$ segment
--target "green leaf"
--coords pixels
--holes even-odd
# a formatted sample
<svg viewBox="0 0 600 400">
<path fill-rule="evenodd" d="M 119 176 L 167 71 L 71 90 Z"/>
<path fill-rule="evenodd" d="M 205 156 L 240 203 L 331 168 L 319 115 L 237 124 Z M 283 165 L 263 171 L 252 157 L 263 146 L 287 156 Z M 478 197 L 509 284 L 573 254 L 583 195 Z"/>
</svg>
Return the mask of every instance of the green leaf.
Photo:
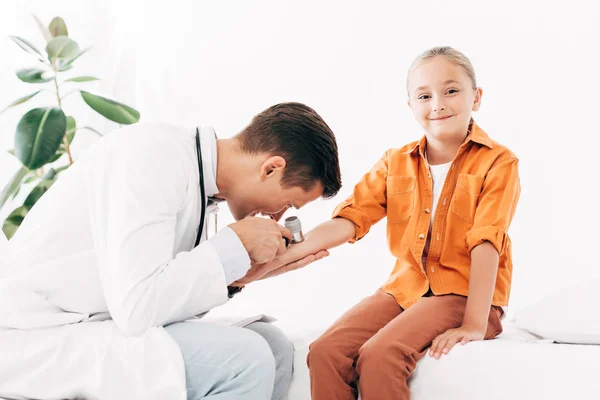
<svg viewBox="0 0 600 400">
<path fill-rule="evenodd" d="M 77 56 L 79 52 L 79 45 L 73 40 L 66 36 L 57 36 L 49 42 L 46 47 L 46 51 L 50 59 L 69 59 L 73 58 Z"/>
<path fill-rule="evenodd" d="M 63 19 L 59 17 L 54 17 L 50 23 L 48 28 L 50 32 L 53 37 L 64 36 L 68 36 L 68 31 L 65 23 Z"/>
<path fill-rule="evenodd" d="M 92 76 L 78 76 L 80 77 L 76 77 L 65 80 L 65 82 L 86 82 L 99 80 L 100 79 Z"/>
<path fill-rule="evenodd" d="M 79 52 L 76 56 L 69 59 L 59 60 L 58 61 L 57 69 L 62 72 L 72 68 L 73 64 L 74 60 L 75 61 L 81 56 L 87 52 L 92 48 L 90 47 L 87 48 Z"/>
<path fill-rule="evenodd" d="M 33 182 L 37 180 L 39 177 L 36 175 L 29 175 L 23 182 L 24 184 L 28 184 Z"/>
<path fill-rule="evenodd" d="M 26 96 L 20 98 L 16 100 L 11 103 L 1 111 L 0 110 L 0 115 L 10 108 L 21 104 L 27 101 L 42 91 L 40 90 Z"/>
<path fill-rule="evenodd" d="M 7 238 L 11 239 L 14 235 L 29 211 L 29 207 L 21 206 L 11 212 L 4 222 L 2 229 Z"/>
<path fill-rule="evenodd" d="M 55 181 L 55 172 L 51 169 L 54 173 L 51 179 L 47 179 L 44 177 L 40 183 L 34 188 L 32 190 L 24 201 L 23 205 L 28 208 L 31 209 L 35 204 L 46 192 L 52 185 Z"/>
<path fill-rule="evenodd" d="M 20 186 L 22 181 L 29 171 L 26 167 L 23 166 L 17 171 L 9 181 L 0 194 L 0 208 L 2 208 L 8 199 L 17 191 Z"/>
<path fill-rule="evenodd" d="M 19 185 L 17 188 L 16 192 L 14 194 L 13 192 L 12 199 L 14 200 L 16 198 L 20 191 L 22 187 L 22 185 Z"/>
<path fill-rule="evenodd" d="M 93 127 L 85 126 L 80 128 L 78 129 L 83 129 L 88 130 L 102 137 L 104 135 Z"/>
<path fill-rule="evenodd" d="M 122 124 L 132 124 L 139 121 L 140 115 L 138 111 L 128 106 L 107 98 L 92 94 L 85 91 L 80 91 L 82 97 L 87 104 L 98 113 L 110 120 Z"/>
<path fill-rule="evenodd" d="M 66 129 L 65 136 L 69 145 L 71 144 L 74 138 L 77 129 L 76 127 L 76 123 L 75 119 L 71 116 L 67 116 L 67 124 Z M 66 151 L 66 147 L 63 141 L 60 146 L 60 151 L 57 155 L 51 162 L 57 161 Z"/>
<path fill-rule="evenodd" d="M 67 118 L 66 130 L 65 134 L 67 138 L 67 141 L 69 145 L 72 143 L 76 130 L 76 123 L 75 119 L 71 116 L 67 116 L 66 118 Z"/>
<path fill-rule="evenodd" d="M 55 162 L 59 160 L 65 153 L 62 149 L 62 146 L 61 149 L 57 151 L 57 152 L 54 157 L 50 160 L 49 161 L 47 164 L 50 164 Z"/>
<path fill-rule="evenodd" d="M 56 174 L 58 174 L 67 169 L 71 166 L 69 165 L 65 165 L 56 169 Z"/>
<path fill-rule="evenodd" d="M 46 107 L 48 108 L 37 108 L 30 111 L 23 116 L 17 125 L 15 144 L 16 155 L 22 163 L 22 164 L 30 169 L 36 169 L 41 167 L 47 163 L 53 158 L 61 143 L 66 130 L 66 118 L 62 110 L 58 108 Z"/>
<path fill-rule="evenodd" d="M 24 39 L 16 36 L 9 36 L 12 40 L 24 50 L 29 53 L 36 56 L 40 61 L 45 61 L 45 58 L 43 54 L 34 46 L 31 43 Z"/>
<path fill-rule="evenodd" d="M 73 68 L 73 65 L 71 64 L 69 64 L 61 67 L 57 67 L 57 71 L 62 72 L 69 70 Z"/>
<path fill-rule="evenodd" d="M 35 14 L 31 13 L 31 14 L 35 21 L 43 36 L 46 41 L 47 42 L 51 40 L 52 36 L 49 30 L 41 21 Z"/>
<path fill-rule="evenodd" d="M 43 68 L 33 67 L 35 68 L 29 68 L 19 69 L 16 73 L 17 77 L 24 82 L 29 83 L 45 83 L 51 81 L 54 77 L 54 72 Z"/>
<path fill-rule="evenodd" d="M 42 179 L 45 181 L 51 180 L 55 180 L 57 176 L 57 172 L 54 168 L 50 168 L 45 174 Z M 48 187 L 49 189 L 49 186 Z"/>
</svg>

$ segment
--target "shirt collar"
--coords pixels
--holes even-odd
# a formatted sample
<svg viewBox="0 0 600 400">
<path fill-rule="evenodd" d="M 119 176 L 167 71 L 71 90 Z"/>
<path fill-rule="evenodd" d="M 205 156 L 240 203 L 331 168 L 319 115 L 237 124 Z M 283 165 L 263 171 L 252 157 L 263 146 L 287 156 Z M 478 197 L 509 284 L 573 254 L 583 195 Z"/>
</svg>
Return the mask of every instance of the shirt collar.
<svg viewBox="0 0 600 400">
<path fill-rule="evenodd" d="M 494 147 L 493 143 L 491 139 L 483 129 L 482 129 L 474 122 L 473 122 L 469 133 L 465 140 L 465 144 L 470 141 L 487 146 L 490 149 Z M 408 153 L 414 154 L 418 152 L 422 156 L 424 157 L 423 151 L 424 151 L 426 143 L 426 136 L 423 136 L 412 148 L 408 150 Z"/>
<path fill-rule="evenodd" d="M 219 192 L 216 182 L 217 158 L 217 138 L 213 127 L 209 126 L 200 127 L 200 144 L 202 152 L 202 162 L 204 177 L 205 190 L 206 196 L 212 196 Z"/>
</svg>

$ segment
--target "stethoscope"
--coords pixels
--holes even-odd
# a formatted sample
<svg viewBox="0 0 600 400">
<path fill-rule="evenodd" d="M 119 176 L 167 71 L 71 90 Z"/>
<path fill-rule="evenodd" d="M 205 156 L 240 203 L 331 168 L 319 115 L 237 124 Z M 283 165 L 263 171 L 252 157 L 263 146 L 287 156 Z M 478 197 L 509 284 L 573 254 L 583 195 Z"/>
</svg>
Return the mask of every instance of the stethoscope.
<svg viewBox="0 0 600 400">
<path fill-rule="evenodd" d="M 203 171 L 202 155 L 201 151 L 200 138 L 199 128 L 196 128 L 196 145 L 198 164 L 199 178 L 199 182 L 202 200 L 201 205 L 201 212 L 199 226 L 194 248 L 200 243 L 201 237 L 203 233 L 205 213 L 206 213 L 206 199 L 204 182 Z M 291 240 L 284 236 L 283 237 L 286 243 L 286 247 L 288 247 Z M 215 231 L 216 229 L 216 222 L 215 220 Z"/>
<path fill-rule="evenodd" d="M 196 146 L 198 162 L 199 180 L 200 189 L 202 202 L 201 203 L 201 213 L 198 231 L 194 247 L 197 247 L 200 242 L 203 233 L 205 213 L 206 213 L 206 199 L 204 182 L 203 171 L 202 157 L 200 141 L 200 137 L 199 128 L 196 128 Z M 228 296 L 230 299 L 236 294 L 240 292 L 243 288 L 243 286 L 227 286 Z M 215 222 L 215 231 L 216 229 L 216 220 Z"/>
<path fill-rule="evenodd" d="M 196 128 L 196 146 L 198 163 L 199 177 L 199 182 L 201 194 L 201 212 L 199 226 L 195 243 L 195 248 L 200 243 L 201 237 L 203 233 L 205 213 L 206 213 L 206 201 L 204 181 L 203 173 L 202 156 L 200 142 L 200 137 L 199 128 Z"/>
</svg>

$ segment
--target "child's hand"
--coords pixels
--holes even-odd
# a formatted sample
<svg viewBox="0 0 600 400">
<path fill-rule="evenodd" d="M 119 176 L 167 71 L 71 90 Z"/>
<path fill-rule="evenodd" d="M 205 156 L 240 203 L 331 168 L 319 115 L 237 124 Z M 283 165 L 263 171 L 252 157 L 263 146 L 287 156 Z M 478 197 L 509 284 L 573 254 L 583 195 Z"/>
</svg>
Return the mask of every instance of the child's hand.
<svg viewBox="0 0 600 400">
<path fill-rule="evenodd" d="M 446 332 L 436 337 L 433 341 L 429 352 L 430 356 L 439 359 L 443 354 L 447 354 L 453 348 L 455 344 L 459 342 L 463 345 L 471 341 L 482 340 L 484 339 L 485 329 L 481 329 L 464 326 L 461 327 L 447 330 Z"/>
<path fill-rule="evenodd" d="M 315 254 L 311 254 L 307 256 L 302 259 L 289 263 L 271 271 L 259 279 L 265 279 L 298 269 L 302 268 L 313 262 L 321 259 L 328 256 L 329 252 L 326 250 L 321 250 Z"/>
<path fill-rule="evenodd" d="M 309 264 L 325 257 L 329 255 L 329 252 L 325 250 L 321 250 L 315 254 L 310 254 L 298 260 L 284 264 L 286 262 L 279 257 L 268 263 L 257 265 L 253 264 L 251 268 L 245 276 L 239 280 L 231 284 L 233 286 L 244 286 L 254 281 L 264 279 L 304 267 Z"/>
</svg>

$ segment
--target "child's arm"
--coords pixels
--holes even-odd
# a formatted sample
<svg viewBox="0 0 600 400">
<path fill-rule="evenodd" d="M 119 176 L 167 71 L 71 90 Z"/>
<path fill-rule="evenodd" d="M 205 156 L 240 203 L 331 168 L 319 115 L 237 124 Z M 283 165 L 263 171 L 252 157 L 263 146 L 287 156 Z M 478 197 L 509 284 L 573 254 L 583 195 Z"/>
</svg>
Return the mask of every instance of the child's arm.
<svg viewBox="0 0 600 400">
<path fill-rule="evenodd" d="M 495 247 L 490 242 L 486 241 L 473 248 L 471 255 L 471 264 L 468 297 L 462 325 L 458 328 L 449 330 L 434 339 L 429 352 L 431 356 L 439 359 L 441 355 L 447 354 L 456 343 L 460 342 L 464 344 L 471 341 L 484 339 L 487 328 L 489 315 L 497 276 L 499 255 Z"/>
<path fill-rule="evenodd" d="M 475 247 L 471 253 L 471 265 L 468 298 L 462 326 L 464 328 L 481 334 L 481 340 L 486 331 L 496 280 L 497 273 L 498 269 L 499 255 L 495 248 L 491 243 L 486 241 Z"/>
<path fill-rule="evenodd" d="M 236 286 L 241 286 L 256 280 L 263 279 L 306 266 L 311 262 L 321 258 L 328 254 L 326 251 L 349 241 L 355 234 L 355 224 L 344 218 L 334 218 L 323 223 L 307 233 L 303 242 L 291 245 L 287 251 L 271 262 L 265 264 L 253 266 L 245 277 L 233 284 Z"/>
<path fill-rule="evenodd" d="M 507 233 L 520 195 L 520 187 L 518 169 L 518 160 L 511 151 L 507 151 L 489 171 L 486 177 L 475 215 L 473 227 L 466 235 L 467 252 L 470 252 L 471 259 L 468 298 L 462 325 L 458 328 L 449 330 L 435 338 L 431 345 L 430 355 L 437 358 L 449 352 L 456 343 L 464 344 L 473 340 L 483 340 L 485 335 L 497 278 L 499 258 L 506 248 L 509 241 Z"/>
</svg>

